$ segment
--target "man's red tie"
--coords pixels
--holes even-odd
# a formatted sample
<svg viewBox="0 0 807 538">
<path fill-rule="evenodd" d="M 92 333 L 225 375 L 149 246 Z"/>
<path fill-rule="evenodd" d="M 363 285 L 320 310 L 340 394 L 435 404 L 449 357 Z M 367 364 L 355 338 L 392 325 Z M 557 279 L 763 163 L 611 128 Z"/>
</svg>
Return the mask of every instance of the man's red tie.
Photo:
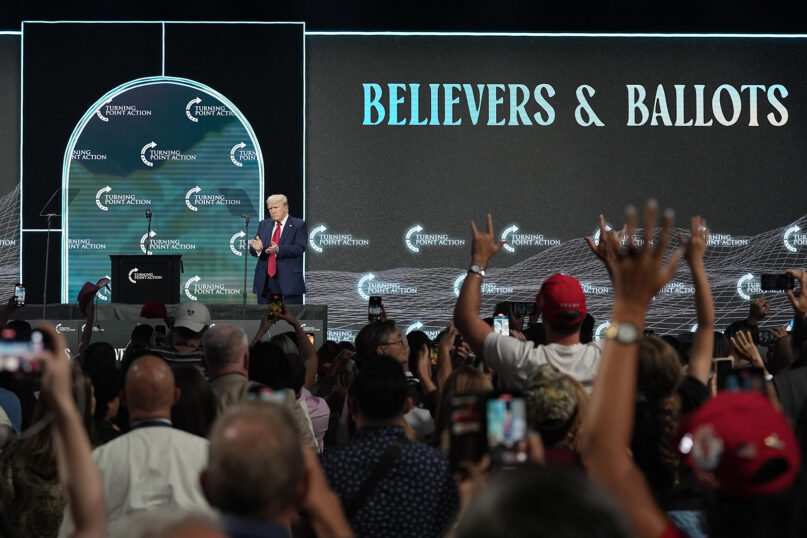
<svg viewBox="0 0 807 538">
<path fill-rule="evenodd" d="M 268 259 L 267 266 L 267 273 L 270 277 L 274 277 L 276 274 L 276 254 L 270 254 Z M 271 243 L 278 244 L 280 237 L 281 230 L 281 226 L 279 222 L 275 226 L 271 240 Z"/>
</svg>

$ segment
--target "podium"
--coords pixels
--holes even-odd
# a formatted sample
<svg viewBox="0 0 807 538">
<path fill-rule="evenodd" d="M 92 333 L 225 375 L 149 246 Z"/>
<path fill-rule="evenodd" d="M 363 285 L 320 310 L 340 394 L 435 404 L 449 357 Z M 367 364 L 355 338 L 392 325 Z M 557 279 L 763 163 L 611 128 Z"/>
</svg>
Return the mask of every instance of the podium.
<svg viewBox="0 0 807 538">
<path fill-rule="evenodd" d="M 182 266 L 181 255 L 110 255 L 112 283 L 112 303 L 143 304 L 149 301 L 159 301 L 165 304 L 175 304 L 180 302 L 180 274 Z"/>
</svg>

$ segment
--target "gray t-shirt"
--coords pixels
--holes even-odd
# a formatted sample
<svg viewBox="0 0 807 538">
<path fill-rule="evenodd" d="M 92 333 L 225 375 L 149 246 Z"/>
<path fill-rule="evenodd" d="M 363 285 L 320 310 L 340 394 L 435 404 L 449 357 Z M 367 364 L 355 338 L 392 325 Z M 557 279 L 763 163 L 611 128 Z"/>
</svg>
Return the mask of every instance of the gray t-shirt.
<svg viewBox="0 0 807 538">
<path fill-rule="evenodd" d="M 599 367 L 603 342 L 597 341 L 586 344 L 562 345 L 556 343 L 536 346 L 530 341 L 523 342 L 513 337 L 500 335 L 492 331 L 485 339 L 483 347 L 485 364 L 498 374 L 500 383 L 505 389 L 522 391 L 526 389 L 528 377 L 537 366 L 548 363 L 554 365 L 560 371 L 581 382 L 586 388 L 590 388 Z"/>
</svg>

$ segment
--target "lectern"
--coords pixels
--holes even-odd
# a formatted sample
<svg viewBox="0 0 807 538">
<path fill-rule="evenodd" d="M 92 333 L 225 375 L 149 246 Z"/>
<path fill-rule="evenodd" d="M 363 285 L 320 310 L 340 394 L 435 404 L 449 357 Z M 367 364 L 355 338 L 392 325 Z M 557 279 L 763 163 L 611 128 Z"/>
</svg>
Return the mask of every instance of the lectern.
<svg viewBox="0 0 807 538">
<path fill-rule="evenodd" d="M 159 301 L 165 304 L 176 304 L 180 302 L 180 273 L 182 269 L 181 255 L 110 255 L 112 275 L 112 303 L 143 304 L 149 301 Z"/>
</svg>

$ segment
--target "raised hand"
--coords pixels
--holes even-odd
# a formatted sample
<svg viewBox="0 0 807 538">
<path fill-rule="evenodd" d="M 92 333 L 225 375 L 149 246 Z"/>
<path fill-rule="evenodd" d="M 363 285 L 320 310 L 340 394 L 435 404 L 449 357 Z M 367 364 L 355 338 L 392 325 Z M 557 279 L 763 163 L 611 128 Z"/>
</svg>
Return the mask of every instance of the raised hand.
<svg viewBox="0 0 807 538">
<path fill-rule="evenodd" d="M 807 271 L 803 270 L 788 270 L 787 273 L 797 279 L 800 283 L 801 288 L 798 295 L 792 290 L 787 290 L 786 293 L 796 311 L 803 315 L 807 314 Z"/>
<path fill-rule="evenodd" d="M 472 245 L 472 263 L 481 265 L 485 267 L 492 256 L 496 254 L 506 242 L 502 241 L 496 241 L 494 236 L 493 229 L 492 217 L 489 213 L 487 216 L 487 230 L 483 232 L 478 230 L 474 222 L 470 222 L 473 234 Z"/>
<path fill-rule="evenodd" d="M 657 216 L 657 206 L 654 200 L 646 205 L 644 234 L 641 248 L 632 244 L 636 229 L 637 217 L 635 209 L 631 208 L 627 211 L 625 232 L 630 242 L 624 252 L 620 250 L 611 263 L 611 273 L 615 295 L 615 301 L 641 309 L 642 313 L 651 300 L 672 277 L 680 260 L 681 254 L 679 249 L 665 265 L 663 258 L 673 224 L 673 215 L 670 211 L 665 215 L 662 230 L 655 249 L 651 247 Z"/>
<path fill-rule="evenodd" d="M 602 213 L 599 217 L 600 223 L 600 238 L 599 243 L 595 243 L 592 238 L 586 237 L 585 239 L 592 251 L 605 265 L 611 275 L 613 264 L 619 256 L 620 246 L 626 232 L 626 225 L 618 234 L 605 224 L 605 219 Z"/>
<path fill-rule="evenodd" d="M 684 240 L 683 234 L 679 235 L 682 246 L 684 244 L 684 256 L 690 266 L 694 263 L 701 262 L 707 246 L 709 234 L 709 230 L 706 225 L 706 221 L 698 216 L 691 218 L 691 231 L 688 241 Z"/>
</svg>

